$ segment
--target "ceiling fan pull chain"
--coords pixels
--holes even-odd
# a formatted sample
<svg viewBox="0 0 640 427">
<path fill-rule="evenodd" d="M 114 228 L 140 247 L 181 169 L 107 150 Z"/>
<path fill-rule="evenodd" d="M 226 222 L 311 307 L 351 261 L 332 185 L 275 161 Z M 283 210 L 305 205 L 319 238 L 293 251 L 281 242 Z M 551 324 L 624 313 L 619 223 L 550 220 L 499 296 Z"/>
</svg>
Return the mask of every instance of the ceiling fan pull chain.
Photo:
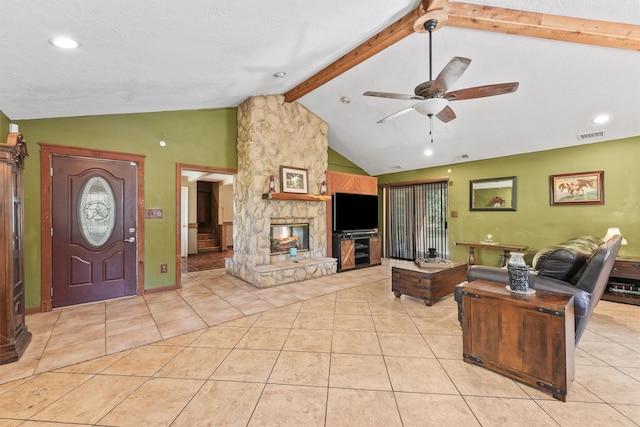
<svg viewBox="0 0 640 427">
<path fill-rule="evenodd" d="M 435 142 L 433 140 L 433 114 L 429 114 L 430 126 L 430 130 L 429 132 L 431 143 Z"/>
</svg>

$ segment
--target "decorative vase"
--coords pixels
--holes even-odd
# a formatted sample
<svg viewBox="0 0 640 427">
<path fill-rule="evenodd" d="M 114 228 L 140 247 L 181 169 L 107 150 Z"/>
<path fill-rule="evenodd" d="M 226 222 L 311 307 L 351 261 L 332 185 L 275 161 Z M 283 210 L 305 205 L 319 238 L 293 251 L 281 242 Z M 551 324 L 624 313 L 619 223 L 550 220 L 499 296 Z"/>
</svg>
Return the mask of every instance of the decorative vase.
<svg viewBox="0 0 640 427">
<path fill-rule="evenodd" d="M 526 264 L 523 258 L 524 254 L 519 252 L 512 252 L 509 259 L 507 266 L 509 281 L 509 286 L 511 290 L 515 292 L 526 293 L 529 291 L 529 268 Z"/>
</svg>

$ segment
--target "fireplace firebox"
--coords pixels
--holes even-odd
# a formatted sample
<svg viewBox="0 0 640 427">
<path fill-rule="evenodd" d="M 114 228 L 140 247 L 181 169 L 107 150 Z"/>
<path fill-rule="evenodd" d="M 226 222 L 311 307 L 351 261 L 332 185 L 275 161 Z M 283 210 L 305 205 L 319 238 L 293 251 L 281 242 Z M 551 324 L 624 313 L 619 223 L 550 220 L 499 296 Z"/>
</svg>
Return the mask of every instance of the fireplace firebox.
<svg viewBox="0 0 640 427">
<path fill-rule="evenodd" d="M 308 251 L 309 247 L 309 223 L 298 223 L 296 224 L 272 224 L 270 232 L 270 251 L 272 255 L 279 254 L 289 253 L 291 248 L 297 248 L 298 252 L 303 251 Z"/>
</svg>

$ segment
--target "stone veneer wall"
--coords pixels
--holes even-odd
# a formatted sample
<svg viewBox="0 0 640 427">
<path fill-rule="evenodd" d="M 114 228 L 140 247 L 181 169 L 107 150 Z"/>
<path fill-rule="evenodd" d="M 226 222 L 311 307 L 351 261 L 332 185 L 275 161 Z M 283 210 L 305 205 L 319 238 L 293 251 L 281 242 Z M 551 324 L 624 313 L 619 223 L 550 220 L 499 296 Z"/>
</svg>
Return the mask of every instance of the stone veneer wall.
<svg viewBox="0 0 640 427">
<path fill-rule="evenodd" d="M 279 200 L 263 200 L 262 195 L 268 192 L 270 175 L 275 175 L 276 191 L 280 191 L 280 166 L 288 166 L 307 169 L 309 194 L 319 194 L 320 183 L 325 179 L 328 154 L 328 126 L 325 122 L 298 103 L 285 103 L 282 95 L 250 97 L 238 107 L 238 130 L 237 134 L 238 172 L 234 180 L 234 259 L 227 259 L 225 267 L 227 272 L 258 287 L 266 287 L 336 273 L 336 259 L 326 257 L 326 202 L 313 201 Z M 270 226 L 272 222 L 280 224 L 309 222 L 309 252 L 298 252 L 299 263 L 290 262 L 287 255 L 270 255 Z"/>
</svg>

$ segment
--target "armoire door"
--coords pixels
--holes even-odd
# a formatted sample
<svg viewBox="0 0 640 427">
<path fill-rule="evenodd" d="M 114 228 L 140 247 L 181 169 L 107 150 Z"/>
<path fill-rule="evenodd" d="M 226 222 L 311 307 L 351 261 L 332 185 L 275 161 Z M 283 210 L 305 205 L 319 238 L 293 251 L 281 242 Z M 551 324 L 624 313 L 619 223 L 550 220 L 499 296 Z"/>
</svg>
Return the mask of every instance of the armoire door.
<svg viewBox="0 0 640 427">
<path fill-rule="evenodd" d="M 54 155 L 52 159 L 52 296 L 52 306 L 57 307 L 122 297 L 136 294 L 137 196 L 137 165 L 132 162 Z"/>
</svg>

